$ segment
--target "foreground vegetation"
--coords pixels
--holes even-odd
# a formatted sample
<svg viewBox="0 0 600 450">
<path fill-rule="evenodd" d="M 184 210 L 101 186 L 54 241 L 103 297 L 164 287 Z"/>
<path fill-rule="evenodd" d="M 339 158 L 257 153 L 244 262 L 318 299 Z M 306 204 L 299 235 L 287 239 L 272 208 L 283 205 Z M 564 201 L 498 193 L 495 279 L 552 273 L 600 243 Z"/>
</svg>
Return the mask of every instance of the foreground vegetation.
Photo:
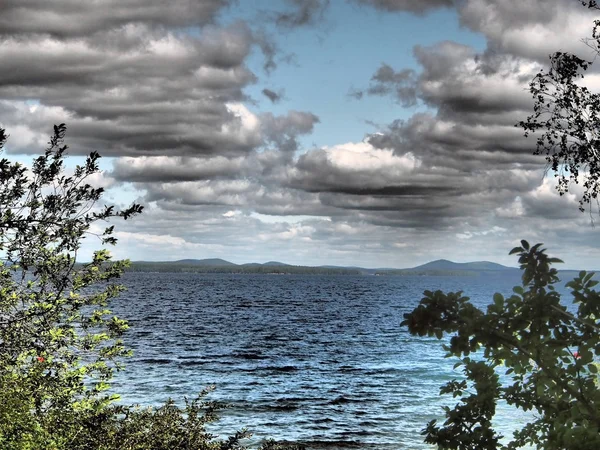
<svg viewBox="0 0 600 450">
<path fill-rule="evenodd" d="M 598 367 L 595 361 L 600 355 L 600 294 L 592 288 L 597 284 L 590 273 L 583 272 L 567 285 L 571 290 L 575 307 L 569 308 L 561 303 L 561 297 L 554 287 L 558 281 L 557 270 L 551 266 L 561 260 L 548 257 L 540 245 L 531 246 L 523 240 L 520 246 L 510 252 L 518 254 L 522 272 L 522 285 L 514 288 L 514 294 L 508 298 L 496 293 L 486 311 L 479 310 L 460 292 L 447 293 L 426 291 L 420 305 L 406 317 L 403 323 L 413 335 L 443 337 L 446 333 L 451 335 L 447 356 L 459 357 L 456 367 L 462 367 L 465 377 L 448 383 L 440 389 L 442 394 L 451 394 L 459 403 L 445 411 L 446 419 L 442 427 L 432 420 L 424 431 L 425 441 L 445 449 L 473 450 L 478 449 L 514 449 L 530 445 L 547 450 L 590 450 L 600 448 L 600 390 L 598 386 Z M 495 430 L 492 422 L 500 400 L 523 411 L 533 411 L 531 422 L 517 425 L 517 429 L 509 444 L 501 444 L 501 435 Z M 503 383 L 500 374 L 510 381 Z"/>
<path fill-rule="evenodd" d="M 98 171 L 99 154 L 93 153 L 68 176 L 64 166 L 65 146 L 63 142 L 66 130 L 64 125 L 54 126 L 54 133 L 44 154 L 35 159 L 30 169 L 6 159 L 0 159 L 0 251 L 3 256 L 0 268 L 0 447 L 4 450 L 94 450 L 139 450 L 244 449 L 243 441 L 249 434 L 243 430 L 225 440 L 215 437 L 206 430 L 207 425 L 216 420 L 221 405 L 205 400 L 206 391 L 180 409 L 172 400 L 156 410 L 115 404 L 117 396 L 108 390 L 113 371 L 122 369 L 122 359 L 130 354 L 120 337 L 128 330 L 127 322 L 113 315 L 108 308 L 109 301 L 124 289 L 115 282 L 127 266 L 127 261 L 112 262 L 107 250 L 95 251 L 92 262 L 80 266 L 75 261 L 84 237 L 97 236 L 103 244 L 115 244 L 114 226 L 108 226 L 99 234 L 91 233 L 101 222 L 114 218 L 128 219 L 142 212 L 140 204 L 121 211 L 111 206 L 98 206 L 103 189 L 92 187 L 86 180 Z M 298 448 L 265 441 L 260 449 L 269 450 Z M 0 150 L 8 137 L 0 127 Z"/>
</svg>

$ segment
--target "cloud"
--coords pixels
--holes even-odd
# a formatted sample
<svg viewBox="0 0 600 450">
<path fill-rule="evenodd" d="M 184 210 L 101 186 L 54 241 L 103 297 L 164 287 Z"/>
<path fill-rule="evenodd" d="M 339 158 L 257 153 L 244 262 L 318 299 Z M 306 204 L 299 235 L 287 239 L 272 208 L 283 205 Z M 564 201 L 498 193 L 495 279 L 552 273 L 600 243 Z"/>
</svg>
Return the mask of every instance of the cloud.
<svg viewBox="0 0 600 450">
<path fill-rule="evenodd" d="M 276 103 L 280 102 L 284 95 L 284 90 L 275 91 L 266 88 L 261 91 L 263 95 L 269 99 L 272 103 Z"/>
<path fill-rule="evenodd" d="M 262 129 L 268 143 L 274 144 L 277 149 L 281 151 L 291 153 L 297 150 L 299 146 L 297 139 L 299 136 L 311 133 L 315 124 L 319 123 L 319 118 L 314 114 L 307 112 L 291 110 L 284 116 L 276 116 L 271 113 L 265 113 L 260 116 Z"/>
<path fill-rule="evenodd" d="M 292 7 L 289 10 L 275 14 L 275 22 L 278 26 L 286 28 L 291 28 L 309 25 L 313 25 L 323 19 L 324 14 L 329 5 L 329 0 L 287 0 L 287 2 Z"/>
<path fill-rule="evenodd" d="M 358 3 L 379 9 L 383 11 L 392 12 L 406 11 L 418 14 L 422 14 L 432 9 L 435 9 L 443 7 L 448 8 L 454 5 L 454 0 L 421 0 L 417 1 L 411 0 L 352 0 Z"/>
<path fill-rule="evenodd" d="M 581 6 L 580 2 L 565 0 L 541 3 L 535 0 L 468 0 L 460 4 L 459 11 L 461 23 L 473 30 L 484 34 L 488 40 L 488 52 L 499 52 L 532 59 L 546 64 L 549 55 L 557 51 L 567 51 L 585 55 L 591 55 L 590 49 L 581 42 L 582 38 L 590 36 L 593 21 L 598 15 L 593 11 Z"/>
<path fill-rule="evenodd" d="M 242 157 L 232 158 L 227 158 L 223 156 L 216 156 L 209 158 L 155 156 L 151 157 L 123 157 L 115 160 L 112 175 L 116 179 L 122 181 L 153 183 L 158 182 L 189 181 L 222 178 L 222 177 L 231 178 L 237 177 L 244 172 L 247 165 L 247 159 Z"/>
<path fill-rule="evenodd" d="M 145 215 L 123 225 L 121 238 L 145 259 L 216 256 L 248 263 L 260 253 L 292 263 L 347 263 L 349 258 L 370 265 L 402 266 L 397 249 L 416 262 L 457 253 L 456 241 L 463 241 L 460 256 L 466 259 L 484 259 L 514 246 L 513 235 L 534 240 L 553 239 L 565 248 L 578 242 L 573 227 L 587 227 L 589 219 L 579 214 L 572 196 L 558 196 L 551 181 L 543 179 L 544 158 L 532 156 L 533 145 L 514 124 L 531 112 L 532 102 L 526 83 L 546 64 L 550 51 L 587 49 L 579 40 L 591 30 L 590 12 L 572 2 L 560 0 L 541 7 L 540 1 L 492 0 L 436 1 L 348 0 L 386 14 L 400 12 L 422 15 L 439 8 L 453 8 L 463 26 L 486 37 L 487 45 L 482 51 L 448 40 L 413 48 L 416 67 L 404 68 L 391 59 L 374 66 L 364 80 L 347 81 L 359 87 L 348 93 L 359 100 L 368 96 L 389 97 L 401 107 L 413 107 L 412 117 L 399 108 L 398 119 L 376 127 L 376 131 L 354 142 L 306 145 L 311 132 L 329 127 L 326 112 L 282 108 L 285 91 L 279 80 L 263 81 L 285 58 L 284 38 L 311 31 L 325 23 L 331 2 L 320 0 L 292 0 L 278 3 L 255 23 L 223 19 L 231 2 L 218 0 L 131 1 L 101 0 L 93 2 L 10 0 L 0 2 L 0 123 L 11 135 L 6 150 L 15 153 L 36 153 L 45 147 L 52 123 L 67 122 L 70 153 L 79 154 L 94 150 L 113 158 L 113 168 L 93 182 L 109 185 L 109 195 L 136 197 L 147 206 Z M 592 76 L 585 78 L 594 88 L 598 81 Z"/>
<path fill-rule="evenodd" d="M 149 155 L 166 152 L 183 155 L 227 153 L 236 154 L 246 153 L 261 143 L 256 135 L 244 134 L 240 116 L 228 106 L 244 100 L 243 89 L 257 80 L 244 64 L 252 46 L 252 33 L 243 23 L 221 28 L 207 25 L 199 36 L 177 34 L 166 29 L 133 23 L 123 27 L 107 30 L 99 36 L 58 40 L 50 36 L 27 34 L 19 38 L 10 36 L 0 41 L 0 55 L 5 69 L 0 75 L 0 97 L 4 98 L 0 120 L 6 126 L 12 125 L 16 113 L 19 117 L 17 123 L 39 133 L 43 130 L 39 118 L 44 117 L 43 128 L 48 126 L 48 116 L 52 116 L 55 123 L 68 122 L 72 151 L 84 153 L 99 148 L 106 155 Z M 39 106 L 33 112 L 22 99 L 34 100 Z"/>
<path fill-rule="evenodd" d="M 365 142 L 359 143 L 349 143 L 330 148 L 312 150 L 300 156 L 298 160 L 290 172 L 289 184 L 294 187 L 313 192 L 362 192 L 366 194 L 371 191 L 393 190 L 395 188 L 399 191 L 403 178 L 417 168 L 420 162 L 412 153 L 407 153 L 401 156 L 394 155 L 391 150 L 378 149 Z"/>
<path fill-rule="evenodd" d="M 92 2 L 74 2 L 70 0 L 54 0 L 50 2 L 43 0 L 3 0 L 0 6 L 0 34 L 13 35 L 34 33 L 47 34 L 61 38 L 82 37 L 109 29 L 139 23 L 146 23 L 168 27 L 180 27 L 202 25 L 212 22 L 217 12 L 230 3 L 228 0 L 172 0 L 166 9 L 163 0 L 129 0 L 125 2 L 118 0 L 96 0 Z"/>
<path fill-rule="evenodd" d="M 98 149 L 106 156 L 148 156 L 168 154 L 187 157 L 233 156 L 247 154 L 266 143 L 263 138 L 296 148 L 295 137 L 305 131 L 291 119 L 289 133 L 279 118 L 266 117 L 266 133 L 251 125 L 248 119 L 251 114 L 243 104 L 248 99 L 243 90 L 256 82 L 258 77 L 246 66 L 246 60 L 256 45 L 272 60 L 277 50 L 263 34 L 251 30 L 247 24 L 239 21 L 227 26 L 219 26 L 212 23 L 215 14 L 229 2 L 221 1 L 204 2 L 176 1 L 167 7 L 161 2 L 129 2 L 124 7 L 120 2 L 106 1 L 89 3 L 55 2 L 50 9 L 46 2 L 31 1 L 21 8 L 14 2 L 2 2 L 0 25 L 0 57 L 4 63 L 0 78 L 0 124 L 9 129 L 18 128 L 26 138 L 11 141 L 11 150 L 15 152 L 39 151 L 38 145 L 52 123 L 66 122 L 69 127 L 69 141 L 72 153 L 85 153 Z M 62 32 L 56 31 L 57 14 L 70 21 Z M 174 27 L 200 26 L 195 33 L 182 33 Z M 273 121 L 278 122 L 278 130 L 273 130 Z"/>
<path fill-rule="evenodd" d="M 365 94 L 383 96 L 391 94 L 396 100 L 400 104 L 404 107 L 414 106 L 417 101 L 416 83 L 415 82 L 416 75 L 414 71 L 410 69 L 406 69 L 396 72 L 392 67 L 387 64 L 383 63 L 371 78 L 371 85 L 365 90 L 350 89 L 349 95 L 357 99 L 361 99 Z"/>
<path fill-rule="evenodd" d="M 314 181 L 302 183 L 298 174 L 295 185 L 305 189 L 316 185 L 322 202 L 334 207 L 358 211 L 363 221 L 381 226 L 445 231 L 456 230 L 455 237 L 490 244 L 489 236 L 482 231 L 497 226 L 506 234 L 528 235 L 532 226 L 539 231 L 532 239 L 542 239 L 542 232 L 547 232 L 554 237 L 563 236 L 569 227 L 559 222 L 584 225 L 588 220 L 579 214 L 574 195 L 559 197 L 550 179 L 543 179 L 544 158 L 532 155 L 535 143 L 523 137 L 523 131 L 514 124 L 532 111 L 533 104 L 527 84 L 547 63 L 548 52 L 559 50 L 581 51 L 580 37 L 589 35 L 590 12 L 572 2 L 555 2 L 548 8 L 541 8 L 538 1 L 512 2 L 467 0 L 455 4 L 463 25 L 484 34 L 487 39 L 486 51 L 479 52 L 469 46 L 446 40 L 429 46 L 417 46 L 412 50 L 421 70 L 393 68 L 385 62 L 374 71 L 369 88 L 351 90 L 349 94 L 359 100 L 366 95 L 385 95 L 407 106 L 416 103 L 426 107 L 407 119 L 397 119 L 373 133 L 364 140 L 375 149 L 390 152 L 398 158 L 411 153 L 420 163 L 400 177 L 386 177 L 382 170 L 376 180 L 386 186 L 377 190 L 373 183 L 341 181 L 353 178 L 351 171 L 342 176 L 323 154 L 307 155 L 298 168 L 310 160 L 314 163 L 301 174 L 314 173 Z M 390 11 L 404 8 L 403 2 L 384 2 L 376 7 Z M 409 102 L 399 94 L 397 87 L 410 91 Z M 585 78 L 594 86 L 594 75 Z"/>
<path fill-rule="evenodd" d="M 165 28 L 155 27 L 149 20 L 136 22 L 132 19 L 127 25 L 98 31 L 94 37 L 38 35 L 21 31 L 21 37 L 10 35 L 0 41 L 0 56 L 4 62 L 0 78 L 0 123 L 8 129 L 18 128 L 25 137 L 11 142 L 13 152 L 37 152 L 51 123 L 67 122 L 72 153 L 87 153 L 100 148 L 104 155 L 152 156 L 165 154 L 194 157 L 217 155 L 233 156 L 247 154 L 266 143 L 263 138 L 287 151 L 297 149 L 297 135 L 310 132 L 317 118 L 309 113 L 294 111 L 284 118 L 267 114 L 264 118 L 264 130 L 258 129 L 258 120 L 242 103 L 246 97 L 242 90 L 257 80 L 245 63 L 255 38 L 253 33 L 243 22 L 222 28 L 207 24 L 198 36 L 176 33 Z M 98 24 L 111 26 L 110 17 Z M 168 23 L 170 11 L 164 19 Z"/>
</svg>

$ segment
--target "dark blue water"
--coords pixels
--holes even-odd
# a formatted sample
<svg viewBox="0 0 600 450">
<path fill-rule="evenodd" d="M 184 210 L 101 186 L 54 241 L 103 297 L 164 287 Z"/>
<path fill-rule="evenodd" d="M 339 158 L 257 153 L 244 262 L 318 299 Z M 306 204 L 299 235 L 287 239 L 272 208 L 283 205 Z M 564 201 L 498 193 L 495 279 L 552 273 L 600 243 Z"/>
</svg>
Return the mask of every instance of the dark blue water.
<svg viewBox="0 0 600 450">
<path fill-rule="evenodd" d="M 444 382 L 461 375 L 452 369 L 455 361 L 446 359 L 439 340 L 412 337 L 399 325 L 404 315 L 417 305 L 424 290 L 464 291 L 477 304 L 488 304 L 494 292 L 509 294 L 518 280 L 515 276 L 473 277 L 413 277 L 193 274 L 127 273 L 123 281 L 129 290 L 113 303 L 113 311 L 130 321 L 131 329 L 126 340 L 135 353 L 113 384 L 115 391 L 121 393 L 124 402 L 156 405 L 169 398 L 193 397 L 203 388 L 214 385 L 216 389 L 209 398 L 231 404 L 211 430 L 223 435 L 247 426 L 253 433 L 255 443 L 268 438 L 302 441 L 310 448 L 347 448 L 410 449 L 426 448 L 419 433 L 429 420 L 442 417 L 441 405 L 453 404 L 451 398 L 439 397 L 439 388 Z M 510 429 L 511 419 L 499 417 L 500 426 Z"/>
</svg>

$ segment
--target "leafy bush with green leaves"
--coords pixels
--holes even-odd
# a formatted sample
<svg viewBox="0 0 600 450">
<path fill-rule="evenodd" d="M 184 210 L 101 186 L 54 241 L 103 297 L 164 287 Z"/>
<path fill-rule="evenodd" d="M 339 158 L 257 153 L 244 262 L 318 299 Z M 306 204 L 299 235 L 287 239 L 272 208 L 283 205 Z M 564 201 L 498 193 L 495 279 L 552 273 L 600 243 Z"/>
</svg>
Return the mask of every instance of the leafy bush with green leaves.
<svg viewBox="0 0 600 450">
<path fill-rule="evenodd" d="M 529 445 L 546 450 L 595 450 L 600 448 L 600 390 L 598 386 L 598 368 L 595 361 L 600 355 L 600 293 L 593 289 L 597 285 L 592 273 L 581 272 L 578 277 L 568 283 L 575 307 L 573 312 L 561 303 L 561 297 L 555 288 L 559 273 L 551 265 L 562 261 L 547 256 L 540 243 L 531 247 L 527 241 L 521 241 L 521 246 L 513 249 L 510 254 L 518 254 L 523 284 L 514 288 L 514 294 L 507 298 L 497 293 L 486 311 L 476 308 L 462 292 L 448 293 L 426 291 L 419 305 L 402 322 L 413 335 L 441 337 L 445 334 L 451 334 L 446 356 L 461 358 L 455 367 L 462 367 L 465 377 L 448 383 L 440 389 L 442 394 L 450 394 L 459 401 L 453 408 L 445 408 L 446 421 L 440 427 L 434 419 L 424 430 L 425 442 L 435 444 L 442 449 L 478 450 L 483 449 L 518 449 Z M 518 425 L 513 437 L 504 444 L 492 423 L 499 400 L 522 411 L 531 411 L 531 421 Z M 511 382 L 502 384 L 500 374 Z"/>
<path fill-rule="evenodd" d="M 62 124 L 54 127 L 54 133 L 44 154 L 34 159 L 31 169 L 3 158 L 0 162 L 0 323 L 0 448 L 7 450 L 72 449 L 157 449 L 242 449 L 241 440 L 248 435 L 242 431 L 224 441 L 206 432 L 205 425 L 215 420 L 218 404 L 204 401 L 203 394 L 182 409 L 171 401 L 156 410 L 114 404 L 118 396 L 108 392 L 109 382 L 114 372 L 122 367 L 122 359 L 130 354 L 121 338 L 128 327 L 127 322 L 113 315 L 108 308 L 109 301 L 124 290 L 116 281 L 129 262 L 123 261 L 113 262 L 106 249 L 96 251 L 90 264 L 76 264 L 77 255 L 85 236 L 97 236 L 103 244 L 115 245 L 114 226 L 97 227 L 100 223 L 115 218 L 127 219 L 142 212 L 142 206 L 135 204 L 123 210 L 97 205 L 104 190 L 89 185 L 89 177 L 98 172 L 99 154 L 92 153 L 67 176 L 64 164 L 66 126 Z M 268 441 L 261 448 L 275 450 L 285 447 Z M 8 139 L 4 129 L 0 128 L 0 150 Z"/>
</svg>

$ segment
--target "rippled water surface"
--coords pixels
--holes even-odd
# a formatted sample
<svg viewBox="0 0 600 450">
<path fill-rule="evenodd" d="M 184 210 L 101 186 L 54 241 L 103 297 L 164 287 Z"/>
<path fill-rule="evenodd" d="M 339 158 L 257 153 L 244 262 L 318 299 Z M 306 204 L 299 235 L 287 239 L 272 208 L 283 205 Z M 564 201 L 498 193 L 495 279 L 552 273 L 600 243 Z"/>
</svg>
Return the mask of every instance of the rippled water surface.
<svg viewBox="0 0 600 450">
<path fill-rule="evenodd" d="M 155 406 L 168 398 L 194 397 L 201 389 L 211 385 L 217 388 L 209 397 L 232 404 L 210 430 L 223 435 L 247 426 L 257 441 L 270 437 L 304 442 L 310 448 L 367 448 L 412 449 L 427 448 L 419 433 L 429 420 L 441 417 L 441 404 L 452 404 L 452 399 L 438 397 L 440 384 L 457 376 L 452 368 L 455 361 L 444 359 L 440 341 L 428 338 L 414 338 L 399 326 L 403 316 L 417 305 L 425 289 L 451 291 L 463 290 L 475 303 L 488 304 L 494 291 L 509 294 L 518 279 L 514 276 L 446 277 L 414 277 L 188 274 L 148 273 L 129 273 L 123 278 L 128 291 L 113 304 L 113 310 L 130 321 L 131 329 L 126 340 L 135 353 L 113 385 L 126 402 Z M 500 426 L 510 427 L 510 420 L 500 418 Z"/>
</svg>

